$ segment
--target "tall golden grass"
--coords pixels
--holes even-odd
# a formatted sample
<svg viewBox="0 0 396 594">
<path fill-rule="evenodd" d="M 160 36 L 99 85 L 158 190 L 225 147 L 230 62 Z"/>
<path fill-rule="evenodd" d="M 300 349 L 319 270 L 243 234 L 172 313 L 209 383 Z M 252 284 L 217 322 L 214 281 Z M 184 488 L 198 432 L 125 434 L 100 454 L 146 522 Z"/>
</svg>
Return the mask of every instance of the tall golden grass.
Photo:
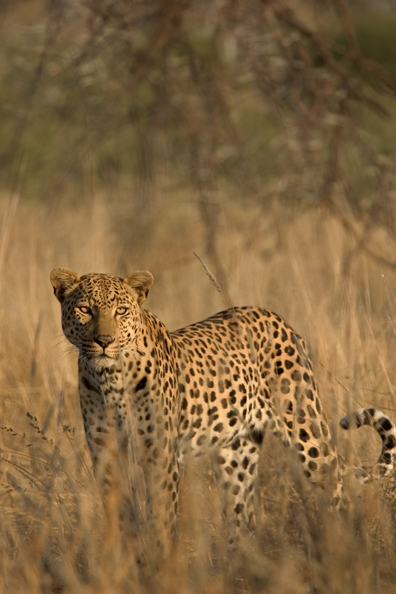
<svg viewBox="0 0 396 594">
<path fill-rule="evenodd" d="M 290 219 L 290 211 L 278 207 L 267 213 L 257 207 L 223 202 L 216 238 L 217 255 L 228 285 L 221 293 L 215 290 L 193 251 L 205 261 L 206 230 L 196 204 L 186 196 L 176 196 L 171 206 L 152 214 L 144 233 L 125 222 L 127 215 L 123 201 L 110 201 L 98 194 L 83 204 L 53 203 L 49 207 L 19 203 L 16 197 L 3 196 L 0 203 L 3 224 L 0 265 L 0 384 L 1 388 L 0 519 L 0 593 L 181 593 L 227 594 L 231 592 L 342 593 L 396 592 L 395 508 L 390 481 L 362 487 L 351 481 L 346 488 L 350 503 L 342 513 L 329 508 L 325 490 L 310 490 L 277 440 L 267 436 L 263 446 L 257 533 L 233 554 L 227 552 L 216 492 L 200 472 L 187 468 L 183 482 L 179 530 L 171 557 L 163 568 L 156 568 L 154 555 L 148 572 L 137 569 L 133 550 L 123 545 L 115 522 L 105 516 L 92 471 L 82 426 L 77 391 L 76 354 L 61 334 L 59 305 L 53 296 L 48 275 L 52 268 L 65 265 L 81 273 L 98 271 L 125 274 L 135 269 L 150 269 L 156 280 L 146 304 L 172 330 L 223 309 L 229 299 L 234 304 L 262 305 L 279 313 L 308 341 L 324 404 L 340 451 L 353 464 L 373 464 L 380 449 L 379 438 L 368 428 L 342 435 L 337 431 L 338 419 L 355 406 L 375 405 L 396 419 L 395 380 L 396 305 L 394 272 L 360 253 L 350 258 L 354 244 L 346 227 L 318 210 Z M 392 259 L 390 242 L 378 232 L 373 239 L 382 256 Z M 217 263 L 206 262 L 214 274 Z"/>
</svg>

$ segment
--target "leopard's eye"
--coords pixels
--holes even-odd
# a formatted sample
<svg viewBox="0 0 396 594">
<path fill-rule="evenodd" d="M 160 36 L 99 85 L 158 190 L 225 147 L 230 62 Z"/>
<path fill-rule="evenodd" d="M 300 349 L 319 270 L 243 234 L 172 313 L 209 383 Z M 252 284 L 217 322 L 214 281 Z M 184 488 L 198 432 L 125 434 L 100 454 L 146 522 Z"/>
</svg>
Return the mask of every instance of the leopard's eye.
<svg viewBox="0 0 396 594">
<path fill-rule="evenodd" d="M 127 313 L 128 309 L 127 307 L 118 307 L 116 310 L 116 314 L 119 315 L 123 315 Z"/>
<path fill-rule="evenodd" d="M 92 310 L 87 306 L 80 306 L 76 308 L 78 309 L 77 310 L 84 314 L 89 314 L 89 316 L 92 312 Z"/>
</svg>

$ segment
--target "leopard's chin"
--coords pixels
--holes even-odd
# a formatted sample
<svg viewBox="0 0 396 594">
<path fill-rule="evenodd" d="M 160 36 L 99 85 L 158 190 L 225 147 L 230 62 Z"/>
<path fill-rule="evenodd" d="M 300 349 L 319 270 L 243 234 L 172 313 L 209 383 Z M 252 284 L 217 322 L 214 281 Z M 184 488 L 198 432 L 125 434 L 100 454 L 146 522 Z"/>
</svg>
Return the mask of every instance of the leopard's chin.
<svg viewBox="0 0 396 594">
<path fill-rule="evenodd" d="M 89 366 L 95 371 L 101 371 L 104 369 L 113 367 L 118 363 L 119 359 L 119 353 L 109 353 L 103 352 L 101 353 L 87 352 L 82 354 L 82 356 L 86 361 Z"/>
</svg>

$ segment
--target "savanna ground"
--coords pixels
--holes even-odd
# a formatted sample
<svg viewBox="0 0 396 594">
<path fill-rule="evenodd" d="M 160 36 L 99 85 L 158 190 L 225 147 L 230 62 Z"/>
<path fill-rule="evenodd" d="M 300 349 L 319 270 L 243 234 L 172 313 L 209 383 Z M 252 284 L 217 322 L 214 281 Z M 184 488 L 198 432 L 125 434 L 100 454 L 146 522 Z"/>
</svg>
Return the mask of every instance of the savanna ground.
<svg viewBox="0 0 396 594">
<path fill-rule="evenodd" d="M 307 87 L 302 92 L 291 75 L 272 79 L 280 92 L 264 109 L 247 80 L 229 97 L 231 118 L 240 137 L 213 146 L 214 138 L 226 133 L 219 122 L 225 113 L 210 113 L 213 137 L 200 136 L 207 125 L 205 106 L 195 105 L 186 70 L 175 70 L 163 104 L 144 87 L 127 119 L 124 110 L 130 88 L 116 87 L 120 56 L 96 54 L 84 62 L 90 36 L 84 37 L 78 63 L 73 37 L 73 69 L 56 43 L 70 43 L 70 26 L 65 32 L 56 20 L 61 41 L 46 37 L 45 11 L 39 2 L 17 2 L 3 17 L 1 126 L 5 149 L 1 153 L 0 332 L 1 444 L 0 471 L 0 593 L 188 593 L 223 594 L 232 592 L 343 593 L 396 592 L 396 507 L 393 481 L 358 486 L 352 479 L 346 489 L 350 503 L 341 514 L 327 506 L 326 491 L 311 491 L 277 441 L 267 437 L 263 447 L 257 534 L 242 550 L 228 553 L 214 485 L 186 469 L 178 534 L 170 561 L 157 572 L 154 557 L 151 575 L 139 575 L 133 551 L 122 545 L 116 522 L 104 515 L 84 437 L 77 391 L 76 354 L 61 334 L 59 307 L 47 277 L 53 267 L 66 266 L 80 272 L 108 272 L 124 275 L 136 269 L 150 269 L 156 280 L 145 305 L 173 330 L 231 305 L 261 305 L 282 315 L 308 343 L 323 402 L 341 452 L 353 464 L 373 465 L 380 450 L 379 437 L 369 428 L 341 435 L 337 422 L 350 409 L 373 404 L 396 420 L 395 382 L 396 296 L 394 216 L 396 112 L 390 87 L 369 91 L 368 79 L 353 91 L 368 95 L 372 104 L 358 105 L 351 114 L 345 102 L 338 111 L 332 62 L 311 66 L 305 61 Z M 108 2 L 105 11 L 91 12 L 114 43 L 117 22 Z M 177 127 L 186 105 L 198 118 L 185 138 Z M 212 68 L 195 72 L 196 87 L 208 83 L 202 94 L 213 92 Z M 198 40 L 192 36 L 192 52 L 210 52 L 210 30 Z M 307 60 L 294 30 L 286 47 Z M 380 89 L 388 116 L 371 112 Z M 330 69 L 326 87 L 333 106 L 328 106 L 320 84 L 325 67 Z M 138 38 L 139 61 L 159 76 L 154 64 L 143 61 L 144 36 Z M 209 266 L 222 290 L 216 289 L 193 251 Z M 382 39 L 393 16 L 388 14 L 381 22 Z M 270 48 L 272 68 L 285 67 Z M 175 134 L 171 149 L 165 145 L 166 134 Z M 237 153 L 240 146 L 248 147 L 247 154 Z M 312 117 L 305 129 L 303 118 Z M 172 54 L 169 69 L 177 62 Z"/>
</svg>

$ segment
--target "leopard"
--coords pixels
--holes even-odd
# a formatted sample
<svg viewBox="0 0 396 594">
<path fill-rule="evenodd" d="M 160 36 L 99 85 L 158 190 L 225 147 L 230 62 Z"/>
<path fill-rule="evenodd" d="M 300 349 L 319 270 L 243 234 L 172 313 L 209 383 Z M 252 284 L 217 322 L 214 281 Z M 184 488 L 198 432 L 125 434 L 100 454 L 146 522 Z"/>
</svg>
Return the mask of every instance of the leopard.
<svg viewBox="0 0 396 594">
<path fill-rule="evenodd" d="M 246 306 L 229 308 L 203 320 L 172 332 L 152 313 L 142 307 L 153 284 L 153 275 L 148 271 L 136 271 L 124 277 L 103 273 L 92 273 L 81 276 L 67 268 L 56 268 L 49 274 L 54 293 L 61 305 L 63 333 L 68 341 L 78 349 L 78 384 L 84 430 L 95 474 L 100 475 L 104 489 L 115 483 L 114 465 L 121 464 L 125 474 L 133 466 L 141 470 L 145 479 L 146 505 L 152 517 L 160 518 L 165 531 L 174 532 L 177 518 L 181 469 L 187 458 L 208 455 L 213 464 L 226 519 L 234 528 L 229 539 L 231 546 L 239 530 L 254 531 L 256 519 L 255 504 L 260 456 L 265 435 L 269 432 L 280 438 L 311 483 L 322 485 L 327 481 L 335 492 L 342 480 L 340 459 L 319 394 L 311 360 L 304 341 L 281 316 L 261 307 Z M 369 424 L 382 438 L 382 450 L 377 463 L 378 475 L 390 475 L 394 469 L 396 446 L 396 428 L 388 416 L 373 408 L 361 408 L 340 420 L 343 430 Z M 129 497 L 129 512 L 136 520 L 139 515 L 136 502 Z"/>
</svg>

